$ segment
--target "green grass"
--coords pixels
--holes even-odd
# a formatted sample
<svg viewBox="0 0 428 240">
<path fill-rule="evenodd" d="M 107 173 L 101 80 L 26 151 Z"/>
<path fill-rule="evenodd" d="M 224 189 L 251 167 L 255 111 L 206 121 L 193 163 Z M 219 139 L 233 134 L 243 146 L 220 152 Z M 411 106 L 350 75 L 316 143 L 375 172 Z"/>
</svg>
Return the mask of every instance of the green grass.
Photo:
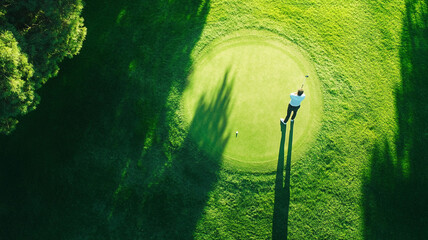
<svg viewBox="0 0 428 240">
<path fill-rule="evenodd" d="M 324 1 L 225 0 L 221 1 L 171 0 L 150 2 L 122 1 L 103 2 L 87 1 L 84 12 L 88 35 L 80 55 L 63 63 L 59 76 L 48 83 L 40 93 L 42 101 L 38 109 L 21 120 L 15 134 L 0 137 L 0 215 L 3 223 L 0 238 L 11 239 L 268 239 L 420 239 L 426 236 L 427 208 L 427 103 L 427 1 Z M 231 139 L 224 135 L 228 128 L 223 124 L 211 124 L 213 120 L 223 122 L 228 120 L 231 87 L 224 85 L 214 94 L 198 103 L 191 122 L 181 115 L 180 106 L 195 59 L 193 54 L 202 52 L 218 39 L 245 29 L 269 32 L 287 39 L 309 55 L 321 85 L 323 115 L 319 131 L 305 155 L 293 155 L 285 169 L 268 173 L 253 173 L 222 167 L 221 157 Z M 273 153 L 279 167 L 285 150 L 279 138 Z M 191 134 L 206 130 L 209 135 L 195 143 Z M 205 154 L 206 146 L 214 146 L 214 154 Z M 295 137 L 298 130 L 296 119 Z"/>
<path fill-rule="evenodd" d="M 306 81 L 305 93 L 307 97 L 304 101 L 297 118 L 296 145 L 294 151 L 297 158 L 303 155 L 313 141 L 318 132 L 319 124 L 322 111 L 322 100 L 320 92 L 320 85 L 316 73 L 305 55 L 300 53 L 299 49 L 286 40 L 266 31 L 238 31 L 229 36 L 221 38 L 210 45 L 205 47 L 203 53 L 193 53 L 195 60 L 194 69 L 189 78 L 189 83 L 183 94 L 183 114 L 189 122 L 193 119 L 195 110 L 200 102 L 206 99 L 212 99 L 225 84 L 230 90 L 228 94 L 230 99 L 227 108 L 227 117 L 224 122 L 219 122 L 216 118 L 211 121 L 211 125 L 225 125 L 225 130 L 222 134 L 229 139 L 223 150 L 224 167 L 232 169 L 236 168 L 247 171 L 275 171 L 277 163 L 277 149 L 280 138 L 279 130 L 280 128 L 279 117 L 285 118 L 287 105 L 290 100 L 288 93 L 298 91 L 307 73 L 311 76 Z M 208 127 L 192 134 L 194 141 L 198 142 L 210 135 L 206 133 L 212 129 Z M 217 151 L 210 146 L 206 146 L 207 153 Z"/>
</svg>

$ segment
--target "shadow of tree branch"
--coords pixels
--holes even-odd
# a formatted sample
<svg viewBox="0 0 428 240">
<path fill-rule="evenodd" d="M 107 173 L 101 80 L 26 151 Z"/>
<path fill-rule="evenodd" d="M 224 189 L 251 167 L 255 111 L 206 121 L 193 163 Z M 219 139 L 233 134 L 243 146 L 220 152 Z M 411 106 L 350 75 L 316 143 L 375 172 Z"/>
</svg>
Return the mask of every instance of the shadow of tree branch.
<svg viewBox="0 0 428 240">
<path fill-rule="evenodd" d="M 230 77 L 229 70 L 227 70 L 221 83 L 212 96 L 207 93 L 200 97 L 193 119 L 189 127 L 188 133 L 180 149 L 172 154 L 170 163 L 161 171 L 157 172 L 156 183 L 147 185 L 147 179 L 135 182 L 136 186 L 132 189 L 145 189 L 142 191 L 133 193 L 136 200 L 135 205 L 126 208 L 130 216 L 137 219 L 132 221 L 144 223 L 139 225 L 140 237 L 144 239 L 154 238 L 159 239 L 192 239 L 194 229 L 201 216 L 204 207 L 208 198 L 208 194 L 217 180 L 217 176 L 221 166 L 222 154 L 230 136 L 226 131 L 228 116 L 231 110 L 231 95 L 234 80 Z M 149 162 L 157 153 L 157 147 L 150 149 L 144 160 Z M 168 163 L 168 158 L 163 161 Z"/>
<path fill-rule="evenodd" d="M 363 201 L 365 225 L 364 235 L 366 239 L 425 239 L 428 235 L 428 150 L 427 146 L 428 140 L 428 106 L 426 98 L 428 91 L 428 6 L 427 1 L 409 1 L 406 4 L 405 18 L 403 20 L 402 46 L 400 50 L 401 60 L 402 83 L 396 90 L 396 108 L 398 123 L 397 132 L 393 146 L 386 137 L 378 142 L 375 146 L 372 154 L 370 170 L 364 178 L 363 192 L 364 196 Z"/>
</svg>

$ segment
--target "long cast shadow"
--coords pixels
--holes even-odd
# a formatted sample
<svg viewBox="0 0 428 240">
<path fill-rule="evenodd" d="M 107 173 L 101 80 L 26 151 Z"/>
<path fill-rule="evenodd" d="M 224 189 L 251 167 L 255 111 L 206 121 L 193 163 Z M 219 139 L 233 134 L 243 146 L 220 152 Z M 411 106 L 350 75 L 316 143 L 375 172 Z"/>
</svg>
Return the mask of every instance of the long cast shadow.
<svg viewBox="0 0 428 240">
<path fill-rule="evenodd" d="M 401 64 L 402 84 L 396 88 L 396 111 L 398 128 L 393 140 L 384 137 L 376 144 L 371 157 L 371 167 L 364 179 L 363 190 L 363 200 L 365 225 L 364 234 L 365 239 L 426 239 L 428 235 L 428 152 L 428 104 L 426 96 L 428 95 L 428 9 L 428 1 L 406 1 L 406 9 L 404 18 L 400 52 Z"/>
<path fill-rule="evenodd" d="M 286 240 L 288 236 L 288 218 L 289 214 L 290 192 L 290 181 L 291 165 L 292 145 L 294 122 L 290 122 L 290 129 L 288 145 L 287 159 L 285 169 L 285 178 L 284 175 L 284 152 L 286 132 L 286 126 L 281 125 L 281 139 L 279 152 L 278 159 L 277 171 L 275 185 L 275 192 L 274 209 L 273 220 L 272 239 Z"/>
</svg>

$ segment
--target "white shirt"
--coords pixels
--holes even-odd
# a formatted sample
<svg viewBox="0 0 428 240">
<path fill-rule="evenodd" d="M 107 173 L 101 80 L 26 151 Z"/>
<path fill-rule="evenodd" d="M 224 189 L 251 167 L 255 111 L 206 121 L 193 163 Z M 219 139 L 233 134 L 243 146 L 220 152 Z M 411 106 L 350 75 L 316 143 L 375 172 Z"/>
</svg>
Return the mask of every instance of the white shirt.
<svg viewBox="0 0 428 240">
<path fill-rule="evenodd" d="M 296 95 L 298 94 L 296 93 L 291 93 L 290 96 L 291 100 L 290 101 L 290 105 L 295 107 L 300 106 L 301 102 L 304 100 L 305 96 L 304 92 L 301 96 Z"/>
</svg>

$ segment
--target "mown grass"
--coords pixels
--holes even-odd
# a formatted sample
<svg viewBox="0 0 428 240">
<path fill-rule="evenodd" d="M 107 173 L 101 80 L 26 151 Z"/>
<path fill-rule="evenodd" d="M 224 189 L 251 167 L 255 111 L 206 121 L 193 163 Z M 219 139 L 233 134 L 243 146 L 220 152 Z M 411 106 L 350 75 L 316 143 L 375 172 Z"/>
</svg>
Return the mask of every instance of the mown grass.
<svg viewBox="0 0 428 240">
<path fill-rule="evenodd" d="M 395 129 L 394 90 L 400 79 L 400 42 L 402 19 L 401 12 L 404 8 L 403 2 L 379 3 L 335 1 L 314 1 L 304 4 L 296 2 L 280 3 L 269 2 L 270 7 L 265 7 L 267 3 L 254 1 L 245 6 L 254 11 L 247 11 L 231 24 L 236 28 L 251 27 L 267 28 L 285 35 L 308 52 L 312 57 L 323 85 L 324 107 L 323 123 L 317 142 L 305 158 L 292 160 L 293 164 L 290 183 L 290 204 L 288 220 L 288 239 L 364 239 L 365 222 L 363 216 L 364 209 L 361 204 L 365 196 L 361 193 L 362 173 L 369 163 L 372 154 L 371 150 L 379 135 L 392 135 Z M 246 184 L 242 173 L 229 173 L 212 192 L 213 198 L 208 202 L 205 215 L 198 225 L 197 236 L 203 239 L 211 239 L 204 230 L 211 226 L 210 230 L 219 229 L 229 237 L 245 238 L 260 239 L 272 234 L 271 221 L 258 221 L 259 218 L 267 220 L 273 211 L 274 175 L 251 175 L 252 184 Z M 251 193 L 235 186 L 253 186 Z M 216 8 L 212 1 L 210 15 L 206 18 L 210 24 L 210 16 Z M 228 203 L 223 202 L 230 194 L 237 195 Z M 248 214 L 249 208 L 258 213 L 256 217 Z M 233 208 L 233 216 L 223 217 L 222 213 L 229 213 Z M 230 219 L 227 223 L 215 220 L 223 218 Z M 240 224 L 230 224 L 231 220 Z M 215 26 L 220 29 L 224 24 Z M 225 3 L 220 5 L 227 7 Z"/>
<path fill-rule="evenodd" d="M 309 101 L 305 103 L 305 107 L 299 112 L 299 121 L 297 125 L 303 126 L 295 137 L 296 144 L 294 150 L 295 157 L 302 155 L 314 139 L 320 124 L 322 97 L 320 93 L 320 83 L 309 59 L 287 40 L 267 31 L 234 31 L 232 36 L 223 37 L 214 41 L 203 52 L 194 53 L 197 63 L 188 79 L 189 83 L 182 96 L 182 114 L 188 119 L 193 119 L 194 106 L 199 100 L 199 95 L 205 94 L 209 97 L 209 92 L 215 92 L 223 79 L 224 73 L 230 71 L 231 81 L 227 84 L 234 87 L 230 95 L 231 105 L 225 134 L 233 137 L 227 144 L 223 154 L 224 168 L 228 168 L 256 172 L 271 172 L 276 170 L 277 145 L 280 140 L 278 133 L 278 119 L 285 116 L 285 110 L 290 97 L 286 92 L 295 91 L 306 74 L 310 74 L 310 85 L 305 88 L 305 94 L 309 96 Z M 194 136 L 195 140 L 207 138 L 208 125 L 206 130 L 198 132 Z M 220 122 L 211 121 L 215 126 Z M 240 134 L 235 136 L 237 129 Z M 206 151 L 213 151 L 209 147 Z"/>
<path fill-rule="evenodd" d="M 426 68 L 426 1 L 327 1 L 323 0 L 297 1 L 249 0 L 206 1 L 178 0 L 153 2 L 117 1 L 108 2 L 88 1 L 84 11 L 88 37 L 79 56 L 63 64 L 59 76 L 47 84 L 40 94 L 42 99 L 39 109 L 22 120 L 16 132 L 11 136 L 0 138 L 0 186 L 3 190 L 0 202 L 1 236 L 6 239 L 265 239 L 273 237 L 273 227 L 277 172 L 257 174 L 222 169 L 219 155 L 209 157 L 197 148 L 187 133 L 203 128 L 214 118 L 227 120 L 227 88 L 221 88 L 215 98 L 200 102 L 194 123 L 186 130 L 176 110 L 192 63 L 191 52 L 198 51 L 220 36 L 245 28 L 268 30 L 286 37 L 309 53 L 322 83 L 324 117 L 317 140 L 306 156 L 291 160 L 289 191 L 288 223 L 282 239 L 420 239 L 425 235 L 427 174 L 426 153 L 424 146 L 427 141 L 426 118 Z M 211 130 L 220 153 L 227 141 L 222 136 L 222 126 Z"/>
</svg>

